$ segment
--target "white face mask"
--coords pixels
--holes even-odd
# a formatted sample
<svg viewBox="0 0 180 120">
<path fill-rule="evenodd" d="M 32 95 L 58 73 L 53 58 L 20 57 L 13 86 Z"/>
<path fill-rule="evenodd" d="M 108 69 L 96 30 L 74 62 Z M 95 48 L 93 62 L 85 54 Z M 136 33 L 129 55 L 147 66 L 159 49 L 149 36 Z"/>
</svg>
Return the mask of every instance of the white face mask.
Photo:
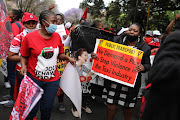
<svg viewBox="0 0 180 120">
<path fill-rule="evenodd" d="M 159 42 L 159 38 L 154 38 L 154 42 Z"/>
<path fill-rule="evenodd" d="M 37 28 L 33 29 L 29 29 L 27 28 L 25 29 L 27 33 L 33 32 L 33 31 L 37 30 Z"/>
</svg>

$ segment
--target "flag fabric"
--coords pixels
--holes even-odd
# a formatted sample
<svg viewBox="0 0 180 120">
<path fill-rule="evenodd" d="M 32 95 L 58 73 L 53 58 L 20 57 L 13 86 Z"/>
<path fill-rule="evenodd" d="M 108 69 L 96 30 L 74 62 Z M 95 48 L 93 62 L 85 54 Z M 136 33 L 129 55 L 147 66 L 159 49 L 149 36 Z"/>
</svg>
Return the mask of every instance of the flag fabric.
<svg viewBox="0 0 180 120">
<path fill-rule="evenodd" d="M 72 54 L 73 52 L 78 50 L 80 48 L 84 48 L 86 49 L 88 53 L 94 52 L 95 45 L 96 41 L 96 38 L 103 39 L 105 39 L 111 41 L 113 40 L 114 34 L 98 29 L 92 27 L 88 27 L 83 25 L 81 26 L 76 27 L 76 31 L 71 33 L 72 37 L 71 36 L 72 43 L 71 50 Z"/>
<path fill-rule="evenodd" d="M 68 63 L 66 67 L 65 68 L 60 80 L 60 86 L 61 88 L 64 92 L 71 100 L 75 106 L 79 114 L 80 119 L 81 117 L 81 110 L 82 94 L 81 85 L 78 73 L 76 69 L 76 67 L 72 66 L 71 63 Z"/>
<path fill-rule="evenodd" d="M 87 12 L 88 8 L 87 6 L 81 18 L 82 19 L 87 19 Z"/>
<path fill-rule="evenodd" d="M 25 120 L 28 115 L 36 104 L 40 99 L 41 98 L 43 93 L 43 89 L 38 86 L 33 80 L 26 75 L 25 75 L 21 83 L 17 99 L 16 100 L 15 104 L 11 113 L 9 120 Z"/>
<path fill-rule="evenodd" d="M 0 0 L 0 59 L 6 58 L 8 54 L 9 50 L 10 43 L 13 37 L 13 35 L 10 21 L 9 20 L 8 12 L 6 6 L 5 2 L 4 0 Z"/>
</svg>

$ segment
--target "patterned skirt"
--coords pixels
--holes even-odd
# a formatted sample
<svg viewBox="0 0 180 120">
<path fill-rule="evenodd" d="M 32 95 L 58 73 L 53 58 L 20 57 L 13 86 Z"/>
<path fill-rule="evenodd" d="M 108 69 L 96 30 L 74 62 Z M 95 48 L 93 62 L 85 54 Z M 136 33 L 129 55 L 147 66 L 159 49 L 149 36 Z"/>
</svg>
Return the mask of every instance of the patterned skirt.
<svg viewBox="0 0 180 120">
<path fill-rule="evenodd" d="M 109 85 L 106 86 L 106 88 L 104 88 L 102 98 L 106 99 L 107 103 L 112 104 L 118 104 L 125 107 L 129 107 L 131 108 L 135 107 L 135 104 L 137 100 L 137 97 L 131 98 L 133 97 L 130 97 L 129 91 L 129 87 L 124 85 L 122 85 L 118 83 L 113 82 L 109 82 Z"/>
</svg>

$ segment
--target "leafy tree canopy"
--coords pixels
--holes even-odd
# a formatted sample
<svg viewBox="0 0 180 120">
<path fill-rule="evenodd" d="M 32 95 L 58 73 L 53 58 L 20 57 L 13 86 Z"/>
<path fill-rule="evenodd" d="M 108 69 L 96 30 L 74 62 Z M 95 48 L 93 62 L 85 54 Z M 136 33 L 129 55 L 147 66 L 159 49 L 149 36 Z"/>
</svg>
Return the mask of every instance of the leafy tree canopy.
<svg viewBox="0 0 180 120">
<path fill-rule="evenodd" d="M 147 23 L 148 6 L 149 5 L 147 1 L 150 1 L 150 15 L 149 20 L 148 29 L 154 30 L 157 29 L 161 31 L 163 33 L 170 22 L 180 10 L 180 0 L 115 0 L 112 2 L 106 7 L 104 7 L 104 3 L 103 0 L 85 0 L 80 4 L 80 8 L 85 8 L 87 5 L 89 9 L 88 11 L 94 19 L 95 18 L 102 17 L 102 14 L 100 14 L 102 10 L 105 10 L 105 22 L 115 28 L 115 29 L 119 27 L 128 27 L 131 23 L 136 22 L 140 23 L 143 27 L 144 31 Z M 90 5 L 89 3 L 94 3 Z"/>
</svg>

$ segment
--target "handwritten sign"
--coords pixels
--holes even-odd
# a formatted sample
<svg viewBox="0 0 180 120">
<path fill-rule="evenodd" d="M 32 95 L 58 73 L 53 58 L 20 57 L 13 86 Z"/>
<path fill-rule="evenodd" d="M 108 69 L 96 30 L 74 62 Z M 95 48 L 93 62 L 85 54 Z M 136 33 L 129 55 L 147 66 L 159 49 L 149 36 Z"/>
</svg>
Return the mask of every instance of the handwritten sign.
<svg viewBox="0 0 180 120">
<path fill-rule="evenodd" d="M 98 39 L 96 44 L 95 51 L 96 55 L 97 53 L 97 58 L 93 61 L 92 72 L 100 76 L 119 83 L 132 87 L 134 87 L 137 75 L 138 74 L 136 70 L 135 72 L 135 67 L 142 62 L 141 61 L 141 60 L 143 56 L 143 51 L 136 49 L 123 45 L 109 41 L 101 39 Z"/>
<path fill-rule="evenodd" d="M 66 67 L 66 66 L 68 62 L 69 61 L 61 60 L 58 59 L 57 63 L 57 67 L 60 77 L 61 77 L 65 67 Z M 70 56 L 70 46 L 66 46 L 68 47 L 64 47 L 64 49 L 65 55 Z"/>
</svg>

